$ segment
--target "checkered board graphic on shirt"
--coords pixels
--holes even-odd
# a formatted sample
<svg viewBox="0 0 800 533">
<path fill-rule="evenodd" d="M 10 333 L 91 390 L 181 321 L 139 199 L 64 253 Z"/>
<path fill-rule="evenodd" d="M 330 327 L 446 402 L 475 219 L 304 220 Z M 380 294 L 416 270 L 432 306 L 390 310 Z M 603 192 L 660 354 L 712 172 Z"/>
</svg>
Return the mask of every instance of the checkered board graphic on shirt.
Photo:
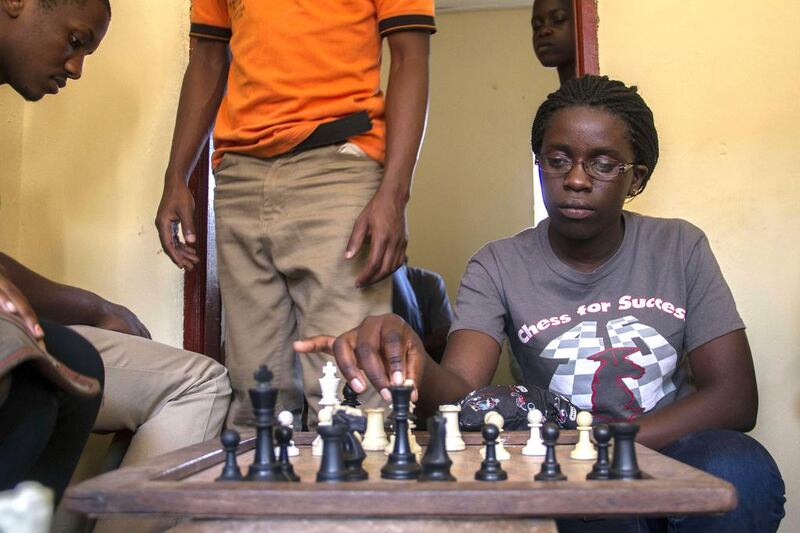
<svg viewBox="0 0 800 533">
<path fill-rule="evenodd" d="M 666 395 L 675 390 L 672 378 L 678 359 L 676 352 L 663 336 L 650 326 L 641 323 L 632 315 L 608 321 L 606 327 L 612 348 L 639 348 L 636 352 L 627 356 L 627 360 L 642 368 L 644 372 L 640 379 L 622 378 L 623 382 L 630 390 L 641 407 L 646 411 L 650 410 Z M 579 408 L 588 409 L 592 407 L 592 382 L 601 363 L 587 358 L 606 349 L 602 336 L 598 335 L 596 321 L 586 321 L 577 325 L 549 343 L 539 356 L 543 358 L 566 361 L 557 368 L 550 382 L 550 390 L 565 396 Z"/>
</svg>

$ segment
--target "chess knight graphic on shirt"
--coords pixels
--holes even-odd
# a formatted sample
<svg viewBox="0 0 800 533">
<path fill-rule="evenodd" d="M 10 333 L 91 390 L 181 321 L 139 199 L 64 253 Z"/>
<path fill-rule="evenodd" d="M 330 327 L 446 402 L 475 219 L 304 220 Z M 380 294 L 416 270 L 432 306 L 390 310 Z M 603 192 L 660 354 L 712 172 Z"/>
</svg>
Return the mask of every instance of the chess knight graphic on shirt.
<svg viewBox="0 0 800 533">
<path fill-rule="evenodd" d="M 671 378 L 677 366 L 678 354 L 666 339 L 653 328 L 640 322 L 634 315 L 610 320 L 603 327 L 593 320 L 582 322 L 548 343 L 538 356 L 560 362 L 548 386 L 551 391 L 564 395 L 579 408 L 592 410 L 597 420 L 614 421 L 621 417 L 631 419 L 653 408 L 663 397 L 676 390 Z"/>
</svg>

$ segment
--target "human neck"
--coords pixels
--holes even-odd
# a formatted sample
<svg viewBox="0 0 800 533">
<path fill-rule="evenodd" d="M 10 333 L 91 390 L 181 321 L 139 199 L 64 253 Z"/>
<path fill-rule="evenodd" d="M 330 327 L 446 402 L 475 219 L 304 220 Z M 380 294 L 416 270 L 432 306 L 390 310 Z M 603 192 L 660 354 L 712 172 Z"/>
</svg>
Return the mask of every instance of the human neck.
<svg viewBox="0 0 800 533">
<path fill-rule="evenodd" d="M 575 78 L 576 76 L 576 66 L 574 62 L 571 63 L 559 65 L 557 69 L 560 84 L 564 84 L 565 82 Z"/>
<path fill-rule="evenodd" d="M 551 226 L 548 232 L 548 238 L 552 249 L 555 254 L 562 262 L 580 272 L 589 273 L 597 269 L 610 259 L 619 248 L 623 241 L 625 231 L 624 220 L 620 215 L 619 223 L 605 233 L 586 240 L 573 240 L 555 233 Z"/>
</svg>

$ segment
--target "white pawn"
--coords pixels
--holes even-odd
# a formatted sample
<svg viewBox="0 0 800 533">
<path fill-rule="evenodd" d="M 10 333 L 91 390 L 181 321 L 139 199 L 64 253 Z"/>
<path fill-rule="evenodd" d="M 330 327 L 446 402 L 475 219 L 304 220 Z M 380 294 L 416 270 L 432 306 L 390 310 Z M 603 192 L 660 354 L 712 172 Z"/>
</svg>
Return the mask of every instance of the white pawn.
<svg viewBox="0 0 800 533">
<path fill-rule="evenodd" d="M 416 425 L 411 415 L 409 418 L 408 427 L 409 443 L 412 454 L 413 453 L 417 456 L 418 460 L 421 456 L 422 450 L 421 446 L 417 443 L 416 437 L 412 430 L 416 429 Z M 412 401 L 409 406 L 409 414 L 413 415 L 415 405 Z M 406 382 L 412 381 L 411 382 L 413 386 L 413 381 L 409 380 L 406 380 Z"/>
<path fill-rule="evenodd" d="M 590 439 L 590 434 L 592 430 L 592 425 L 593 417 L 589 411 L 581 411 L 577 416 L 577 420 L 578 440 L 575 447 L 570 454 L 571 458 L 577 460 L 595 460 L 597 457 L 597 453 Z"/>
<path fill-rule="evenodd" d="M 282 426 L 291 428 L 293 425 L 294 417 L 290 411 L 281 411 L 278 416 L 278 423 Z M 290 457 L 300 456 L 300 450 L 296 446 L 294 440 L 291 440 L 287 450 L 289 458 Z M 275 446 L 275 453 L 276 457 L 280 454 L 280 446 Z"/>
<path fill-rule="evenodd" d="M 459 413 L 462 409 L 456 405 L 442 405 L 438 407 L 446 422 L 445 450 L 449 452 L 466 450 L 466 445 L 459 430 Z"/>
<path fill-rule="evenodd" d="M 538 409 L 531 409 L 527 415 L 528 425 L 531 430 L 530 436 L 526 444 L 521 453 L 527 456 L 544 456 L 546 453 L 546 448 L 541 438 L 540 430 L 542 425 L 543 415 Z"/>
<path fill-rule="evenodd" d="M 362 445 L 363 449 L 367 451 L 378 451 L 382 450 L 387 446 L 389 441 L 386 434 L 384 426 L 384 409 L 380 408 L 368 409 L 364 409 L 367 417 L 367 426 Z"/>
<path fill-rule="evenodd" d="M 338 405 L 340 403 L 338 395 L 338 386 L 341 379 L 336 377 L 337 369 L 336 365 L 330 361 L 329 361 L 322 367 L 323 377 L 319 379 L 322 397 L 318 404 L 323 407 Z"/>
<path fill-rule="evenodd" d="M 323 408 L 318 415 L 318 425 L 324 426 L 331 424 L 333 415 L 331 410 L 328 408 Z M 312 456 L 323 456 L 323 441 L 320 435 L 317 436 L 312 443 Z"/>
<path fill-rule="evenodd" d="M 498 428 L 501 435 L 503 434 L 504 420 L 501 414 L 495 411 L 489 411 L 484 417 L 484 424 L 493 424 Z M 504 447 L 504 438 L 499 437 L 495 448 L 497 460 L 502 461 L 508 460 L 511 458 L 509 452 Z M 484 460 L 486 456 L 486 446 L 484 445 L 480 450 L 480 455 Z"/>
</svg>

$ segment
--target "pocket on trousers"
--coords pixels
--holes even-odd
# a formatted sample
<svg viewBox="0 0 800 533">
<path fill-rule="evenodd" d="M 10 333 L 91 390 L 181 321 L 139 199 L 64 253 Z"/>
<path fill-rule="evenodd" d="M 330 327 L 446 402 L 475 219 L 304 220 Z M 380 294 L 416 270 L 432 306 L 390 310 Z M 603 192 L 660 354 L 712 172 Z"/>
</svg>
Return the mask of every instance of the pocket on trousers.
<svg viewBox="0 0 800 533">
<path fill-rule="evenodd" d="M 350 155 L 363 158 L 369 158 L 366 152 L 360 147 L 356 144 L 351 142 L 346 142 L 339 146 L 336 153 Z"/>
</svg>

